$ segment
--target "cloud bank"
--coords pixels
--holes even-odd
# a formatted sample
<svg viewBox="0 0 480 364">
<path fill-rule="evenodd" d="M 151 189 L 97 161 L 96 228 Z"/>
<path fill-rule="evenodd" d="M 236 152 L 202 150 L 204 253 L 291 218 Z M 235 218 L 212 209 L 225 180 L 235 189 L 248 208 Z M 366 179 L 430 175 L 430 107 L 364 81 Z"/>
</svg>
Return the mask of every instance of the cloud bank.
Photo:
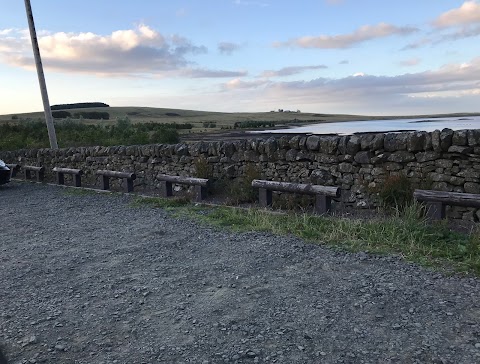
<svg viewBox="0 0 480 364">
<path fill-rule="evenodd" d="M 406 36 L 419 30 L 417 28 L 405 26 L 404 27 L 400 27 L 385 23 L 380 23 L 376 25 L 365 25 L 348 34 L 334 35 L 307 36 L 293 39 L 285 42 L 278 42 L 274 43 L 274 47 L 292 47 L 309 48 L 332 49 L 336 49 L 349 48 L 361 43 L 371 40 L 396 35 Z"/>
<path fill-rule="evenodd" d="M 231 77 L 235 75 L 244 75 L 244 73 L 220 70 L 193 69 L 195 64 L 188 57 L 208 52 L 206 47 L 192 44 L 188 39 L 177 35 L 165 36 L 146 25 L 140 25 L 135 29 L 115 31 L 108 35 L 99 35 L 91 32 L 79 33 L 67 33 L 63 32 L 42 34 L 38 37 L 44 66 L 48 69 L 64 72 L 88 73 L 106 76 L 129 76 L 148 75 L 157 77 L 183 75 L 194 77 Z M 27 68 L 32 68 L 34 64 L 30 41 L 25 31 L 6 29 L 0 31 L 0 59 L 9 65 Z"/>
</svg>

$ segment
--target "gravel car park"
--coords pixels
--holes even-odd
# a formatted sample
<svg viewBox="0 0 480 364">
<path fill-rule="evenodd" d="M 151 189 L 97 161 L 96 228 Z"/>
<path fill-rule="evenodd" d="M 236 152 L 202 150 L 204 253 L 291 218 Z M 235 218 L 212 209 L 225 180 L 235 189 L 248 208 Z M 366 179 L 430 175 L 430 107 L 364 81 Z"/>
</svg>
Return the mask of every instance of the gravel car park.
<svg viewBox="0 0 480 364">
<path fill-rule="evenodd" d="M 10 182 L 11 171 L 10 170 L 2 160 L 0 160 L 0 185 Z"/>
</svg>

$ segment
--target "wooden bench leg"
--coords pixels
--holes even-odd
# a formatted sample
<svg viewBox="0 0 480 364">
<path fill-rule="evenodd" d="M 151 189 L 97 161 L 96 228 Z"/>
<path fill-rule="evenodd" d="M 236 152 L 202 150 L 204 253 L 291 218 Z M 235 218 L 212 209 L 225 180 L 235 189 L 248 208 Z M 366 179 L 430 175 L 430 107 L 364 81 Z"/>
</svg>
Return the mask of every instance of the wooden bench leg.
<svg viewBox="0 0 480 364">
<path fill-rule="evenodd" d="M 160 182 L 161 190 L 161 196 L 164 197 L 169 197 L 173 196 L 173 190 L 172 183 L 167 181 L 162 181 Z"/>
<path fill-rule="evenodd" d="M 110 188 L 109 179 L 110 178 L 106 176 L 102 176 L 102 190 L 109 190 Z"/>
<path fill-rule="evenodd" d="M 37 182 L 43 182 L 44 180 L 44 171 L 43 170 L 36 172 L 37 174 Z"/>
<path fill-rule="evenodd" d="M 195 199 L 198 203 L 207 197 L 207 188 L 202 186 L 196 185 L 195 187 L 194 185 L 195 195 Z"/>
<path fill-rule="evenodd" d="M 127 178 L 126 181 L 126 191 L 129 192 L 133 192 L 134 188 L 134 184 L 133 179 Z"/>
<path fill-rule="evenodd" d="M 273 205 L 272 204 L 272 191 L 264 188 L 259 188 L 259 200 L 260 206 L 264 207 Z"/>
<path fill-rule="evenodd" d="M 329 214 L 331 211 L 331 197 L 329 196 L 317 194 L 316 196 L 315 203 L 315 212 L 319 214 Z"/>
<path fill-rule="evenodd" d="M 31 178 L 31 171 L 26 169 L 25 168 L 24 173 L 25 180 L 30 180 Z"/>
<path fill-rule="evenodd" d="M 81 187 L 81 175 L 74 175 L 74 183 L 75 187 Z"/>
<path fill-rule="evenodd" d="M 63 185 L 65 184 L 64 177 L 64 173 L 58 172 L 57 173 L 57 184 L 59 185 Z"/>
<path fill-rule="evenodd" d="M 426 215 L 428 219 L 433 220 L 441 220 L 445 218 L 445 211 L 446 207 L 443 203 L 439 202 L 427 202 L 426 205 Z"/>
</svg>

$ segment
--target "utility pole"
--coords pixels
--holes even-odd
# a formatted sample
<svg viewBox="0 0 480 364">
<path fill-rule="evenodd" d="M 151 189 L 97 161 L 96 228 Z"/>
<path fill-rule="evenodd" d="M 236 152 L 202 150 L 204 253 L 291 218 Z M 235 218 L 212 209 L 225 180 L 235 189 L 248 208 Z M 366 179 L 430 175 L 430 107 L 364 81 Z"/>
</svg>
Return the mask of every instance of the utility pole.
<svg viewBox="0 0 480 364">
<path fill-rule="evenodd" d="M 58 149 L 58 147 L 53 119 L 49 101 L 43 68 L 38 43 L 30 1 L 31 0 L 25 0 L 25 4 L 31 39 L 32 46 L 35 60 L 38 78 L 43 102 L 45 116 L 50 144 L 51 149 Z"/>
</svg>

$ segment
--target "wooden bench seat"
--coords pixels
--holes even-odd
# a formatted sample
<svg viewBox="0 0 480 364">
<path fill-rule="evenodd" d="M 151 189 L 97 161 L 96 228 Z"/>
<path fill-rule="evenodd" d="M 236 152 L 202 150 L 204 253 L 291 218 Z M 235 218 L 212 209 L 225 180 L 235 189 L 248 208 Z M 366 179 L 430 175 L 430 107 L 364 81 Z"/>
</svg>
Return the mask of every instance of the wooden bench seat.
<svg viewBox="0 0 480 364">
<path fill-rule="evenodd" d="M 37 182 L 43 182 L 45 177 L 44 173 L 45 173 L 45 167 L 31 166 L 25 165 L 27 166 L 23 166 L 25 180 L 31 180 L 32 178 L 32 172 L 35 173 Z"/>
<path fill-rule="evenodd" d="M 304 194 L 315 195 L 316 199 L 315 204 L 315 211 L 320 214 L 327 214 L 331 212 L 331 201 L 332 197 L 339 197 L 339 187 L 323 186 L 319 185 L 284 182 L 261 180 L 252 180 L 252 187 L 259 188 L 259 199 L 260 205 L 265 207 L 272 205 L 272 191 L 275 191 Z"/>
<path fill-rule="evenodd" d="M 110 178 L 117 178 L 126 180 L 126 192 L 133 192 L 134 188 L 133 182 L 136 178 L 135 173 L 104 170 L 97 170 L 95 174 L 102 176 L 102 190 L 110 190 Z"/>
<path fill-rule="evenodd" d="M 56 176 L 57 184 L 61 185 L 65 185 L 65 174 L 70 175 L 72 175 L 73 180 L 75 188 L 76 187 L 81 187 L 81 176 L 84 172 L 80 169 L 73 169 L 67 168 L 55 167 L 52 171 L 56 173 Z"/>
<path fill-rule="evenodd" d="M 209 181 L 208 179 L 190 177 L 180 176 L 176 176 L 160 174 L 156 177 L 161 181 L 161 195 L 164 197 L 168 197 L 173 196 L 173 190 L 172 186 L 174 183 L 179 184 L 184 184 L 194 186 L 195 194 L 195 201 L 199 202 L 207 197 Z"/>
<path fill-rule="evenodd" d="M 476 194 L 453 192 L 449 192 L 429 190 L 420 190 L 418 189 L 414 191 L 414 196 L 415 200 L 426 203 L 427 209 L 427 217 L 434 220 L 445 219 L 445 210 L 447 205 L 454 205 L 459 206 L 480 208 L 480 194 Z"/>
</svg>

